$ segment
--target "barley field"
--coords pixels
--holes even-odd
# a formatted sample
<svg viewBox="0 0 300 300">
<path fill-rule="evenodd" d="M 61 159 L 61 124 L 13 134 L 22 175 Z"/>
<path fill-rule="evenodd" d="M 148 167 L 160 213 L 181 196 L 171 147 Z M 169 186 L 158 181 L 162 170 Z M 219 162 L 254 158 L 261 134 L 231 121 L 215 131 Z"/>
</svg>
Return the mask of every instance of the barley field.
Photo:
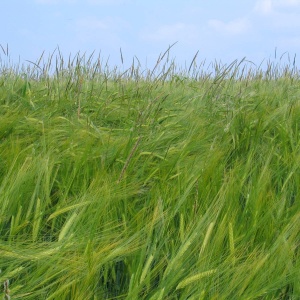
<svg viewBox="0 0 300 300">
<path fill-rule="evenodd" d="M 22 66 L 1 61 L 0 84 L 0 276 L 3 299 L 94 299 L 146 299 L 150 300 L 225 299 L 300 299 L 300 73 L 295 64 L 282 64 L 269 61 L 265 69 L 244 60 L 225 65 L 215 62 L 208 65 L 196 62 L 196 58 L 185 68 L 178 68 L 167 51 L 161 55 L 153 68 L 144 70 L 136 59 L 129 69 L 111 68 L 99 58 L 80 54 L 64 59 L 59 53 Z"/>
</svg>

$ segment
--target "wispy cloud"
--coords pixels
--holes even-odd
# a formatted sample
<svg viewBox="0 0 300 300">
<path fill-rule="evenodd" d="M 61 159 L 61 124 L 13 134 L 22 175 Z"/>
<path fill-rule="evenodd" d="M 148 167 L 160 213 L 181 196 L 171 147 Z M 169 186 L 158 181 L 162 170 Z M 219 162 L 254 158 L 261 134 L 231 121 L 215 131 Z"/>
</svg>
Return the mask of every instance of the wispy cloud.
<svg viewBox="0 0 300 300">
<path fill-rule="evenodd" d="M 255 4 L 254 11 L 260 14 L 269 15 L 267 14 L 275 13 L 276 11 L 280 13 L 280 9 L 287 8 L 291 8 L 300 7 L 300 0 L 257 0 Z"/>
<path fill-rule="evenodd" d="M 255 14 L 264 16 L 258 21 L 266 28 L 275 30 L 282 29 L 290 29 L 291 31 L 290 33 L 300 29 L 300 20 L 299 16 L 300 10 L 300 0 L 260 0 L 256 2 L 253 10 Z"/>
<path fill-rule="evenodd" d="M 246 32 L 251 28 L 251 24 L 249 20 L 245 18 L 241 18 L 239 19 L 233 20 L 228 22 L 220 21 L 222 20 L 213 19 L 209 20 L 208 23 L 209 27 L 220 33 L 228 35 L 239 35 Z"/>
<path fill-rule="evenodd" d="M 256 2 L 254 9 L 254 11 L 260 14 L 262 14 L 266 15 L 271 13 L 272 11 L 273 5 L 272 0 L 260 0 Z"/>
</svg>

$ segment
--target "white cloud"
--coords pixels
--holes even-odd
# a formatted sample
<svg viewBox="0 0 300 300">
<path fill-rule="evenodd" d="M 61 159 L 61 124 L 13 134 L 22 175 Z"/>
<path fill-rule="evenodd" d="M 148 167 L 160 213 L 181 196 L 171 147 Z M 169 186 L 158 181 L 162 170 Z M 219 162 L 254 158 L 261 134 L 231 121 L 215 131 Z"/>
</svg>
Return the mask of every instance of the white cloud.
<svg viewBox="0 0 300 300">
<path fill-rule="evenodd" d="M 220 33 L 231 35 L 238 35 L 246 32 L 251 28 L 251 24 L 248 19 L 242 18 L 241 19 L 237 19 L 229 22 L 224 22 L 220 20 L 214 19 L 209 20 L 208 23 L 209 27 Z"/>
<path fill-rule="evenodd" d="M 260 14 L 270 14 L 272 11 L 273 5 L 272 0 L 260 0 L 256 2 L 254 9 L 254 11 Z"/>
<path fill-rule="evenodd" d="M 254 12 L 259 15 L 263 15 L 263 19 L 258 20 L 263 23 L 265 28 L 276 30 L 281 29 L 288 29 L 293 32 L 300 29 L 300 20 L 299 16 L 300 10 L 299 11 L 300 5 L 300 0 L 260 0 L 255 3 Z"/>
<path fill-rule="evenodd" d="M 300 0 L 257 0 L 254 9 L 254 11 L 260 14 L 266 14 L 264 15 L 270 14 L 276 11 L 276 9 L 289 8 L 294 8 L 298 6 L 300 6 Z"/>
</svg>

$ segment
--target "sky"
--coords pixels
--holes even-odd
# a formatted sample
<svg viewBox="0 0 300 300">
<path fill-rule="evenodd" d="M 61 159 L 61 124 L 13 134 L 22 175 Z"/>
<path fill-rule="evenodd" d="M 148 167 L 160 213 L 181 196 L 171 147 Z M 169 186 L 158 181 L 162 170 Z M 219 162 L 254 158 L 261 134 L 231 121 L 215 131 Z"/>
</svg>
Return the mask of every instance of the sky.
<svg viewBox="0 0 300 300">
<path fill-rule="evenodd" d="M 208 0 L 79 0 L 5 0 L 1 4 L 0 33 L 0 44 L 4 49 L 8 46 L 9 56 L 4 55 L 0 50 L 0 59 L 8 58 L 14 62 L 37 61 L 42 53 L 47 57 L 59 48 L 63 56 L 74 55 L 79 52 L 90 55 L 93 51 L 112 66 L 122 66 L 120 48 L 123 56 L 123 65 L 130 65 L 134 57 L 138 58 L 142 66 L 150 68 L 157 60 L 160 54 L 166 50 L 171 44 L 176 43 L 170 51 L 170 56 L 179 66 L 189 65 L 198 50 L 197 61 L 219 61 L 225 64 L 244 58 L 258 65 L 264 60 L 285 59 L 293 60 L 295 54 L 300 56 L 300 0 L 230 0 L 224 1 Z M 300 57 L 296 64 L 300 65 Z"/>
</svg>

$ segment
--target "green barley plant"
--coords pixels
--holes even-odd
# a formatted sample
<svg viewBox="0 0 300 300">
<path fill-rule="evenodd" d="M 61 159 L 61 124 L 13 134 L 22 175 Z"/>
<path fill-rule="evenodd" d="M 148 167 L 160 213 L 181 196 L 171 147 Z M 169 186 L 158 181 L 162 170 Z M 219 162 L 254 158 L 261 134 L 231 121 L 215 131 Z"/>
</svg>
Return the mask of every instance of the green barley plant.
<svg viewBox="0 0 300 300">
<path fill-rule="evenodd" d="M 93 55 L 77 54 L 66 59 L 58 49 L 46 58 L 44 52 L 37 61 L 18 66 L 10 61 L 7 47 L 3 47 L 0 62 L 0 263 L 2 271 L 0 280 L 4 285 L 4 299 L 133 299 L 157 300 L 218 299 L 300 299 L 300 262 L 299 258 L 300 214 L 300 74 L 295 61 L 285 63 L 279 59 L 257 66 L 245 59 L 228 64 L 199 62 L 196 54 L 186 68 L 180 68 L 171 57 L 171 46 L 159 56 L 154 67 L 143 69 L 137 57 L 127 70 L 124 66 L 123 55 L 120 51 L 123 69 L 109 66 L 109 62 Z"/>
</svg>

